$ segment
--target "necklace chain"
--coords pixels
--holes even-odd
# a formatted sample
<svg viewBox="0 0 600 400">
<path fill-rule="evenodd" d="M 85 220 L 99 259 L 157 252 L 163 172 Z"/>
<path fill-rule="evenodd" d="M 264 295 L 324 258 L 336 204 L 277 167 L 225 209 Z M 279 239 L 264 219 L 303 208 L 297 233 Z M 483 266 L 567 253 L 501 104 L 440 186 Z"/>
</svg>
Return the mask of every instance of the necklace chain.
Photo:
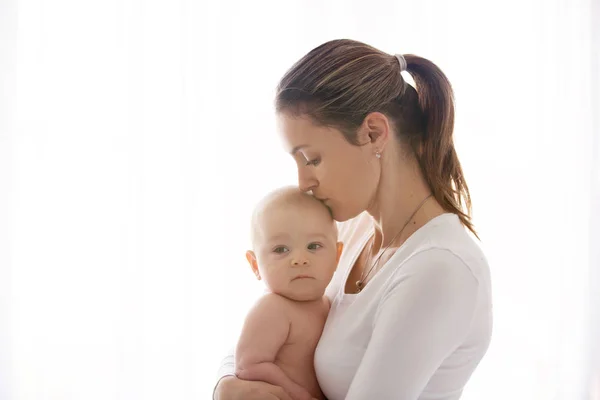
<svg viewBox="0 0 600 400">
<path fill-rule="evenodd" d="M 368 270 L 365 276 L 363 277 L 365 269 L 361 272 L 361 277 L 356 283 L 356 285 L 358 292 L 361 292 L 365 285 L 365 281 L 373 269 L 378 263 L 380 259 L 383 255 L 389 248 L 395 240 L 404 230 L 408 224 L 422 207 L 425 203 L 432 195 L 431 193 L 423 200 L 408 219 L 399 232 L 394 236 L 390 242 L 383 251 L 382 251 Z M 370 247 L 368 259 L 371 259 L 374 241 L 374 239 Z"/>
</svg>

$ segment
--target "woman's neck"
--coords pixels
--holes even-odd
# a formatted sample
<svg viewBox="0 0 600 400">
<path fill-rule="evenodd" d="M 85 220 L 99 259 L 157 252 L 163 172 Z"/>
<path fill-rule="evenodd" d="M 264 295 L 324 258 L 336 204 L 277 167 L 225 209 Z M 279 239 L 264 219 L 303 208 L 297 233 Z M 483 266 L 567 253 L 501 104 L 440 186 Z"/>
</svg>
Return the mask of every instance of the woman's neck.
<svg viewBox="0 0 600 400">
<path fill-rule="evenodd" d="M 374 219 L 375 232 L 373 252 L 376 254 L 378 250 L 387 246 L 398 247 L 417 230 L 432 219 L 444 213 L 443 209 L 433 196 L 429 197 L 431 192 L 415 159 L 402 159 L 394 154 L 389 154 L 387 158 L 382 158 L 382 171 L 376 197 L 371 207 L 367 211 Z"/>
</svg>

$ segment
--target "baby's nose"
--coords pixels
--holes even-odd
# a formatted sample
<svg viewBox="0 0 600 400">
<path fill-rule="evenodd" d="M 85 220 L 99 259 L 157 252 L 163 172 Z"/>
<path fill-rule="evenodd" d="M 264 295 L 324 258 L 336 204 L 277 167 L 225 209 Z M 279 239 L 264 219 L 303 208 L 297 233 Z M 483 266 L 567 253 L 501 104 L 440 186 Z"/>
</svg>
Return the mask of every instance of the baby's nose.
<svg viewBox="0 0 600 400">
<path fill-rule="evenodd" d="M 309 264 L 308 260 L 305 258 L 294 258 L 292 261 L 292 265 L 295 266 L 305 266 Z"/>
</svg>

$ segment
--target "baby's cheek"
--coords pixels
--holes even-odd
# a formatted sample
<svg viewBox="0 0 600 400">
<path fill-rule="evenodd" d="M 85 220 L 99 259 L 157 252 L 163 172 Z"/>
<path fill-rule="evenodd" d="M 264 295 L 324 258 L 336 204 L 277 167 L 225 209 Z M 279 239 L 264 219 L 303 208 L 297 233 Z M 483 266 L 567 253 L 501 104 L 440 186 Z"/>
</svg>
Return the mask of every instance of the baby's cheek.
<svg viewBox="0 0 600 400">
<path fill-rule="evenodd" d="M 276 291 L 280 289 L 281 289 L 281 283 L 282 279 L 281 276 L 272 270 L 268 269 L 264 271 L 263 278 L 264 284 L 272 291 Z"/>
</svg>

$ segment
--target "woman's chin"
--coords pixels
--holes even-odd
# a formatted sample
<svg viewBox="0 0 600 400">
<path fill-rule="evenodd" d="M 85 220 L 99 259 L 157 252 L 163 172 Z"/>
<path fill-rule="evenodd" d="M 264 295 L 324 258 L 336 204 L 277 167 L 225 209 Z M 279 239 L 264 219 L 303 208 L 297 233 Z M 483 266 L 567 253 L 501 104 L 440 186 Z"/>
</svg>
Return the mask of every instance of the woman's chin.
<svg viewBox="0 0 600 400">
<path fill-rule="evenodd" d="M 341 223 L 351 219 L 355 217 L 361 213 L 352 213 L 348 211 L 350 210 L 341 210 L 337 208 L 328 207 L 332 216 L 334 220 Z"/>
</svg>

